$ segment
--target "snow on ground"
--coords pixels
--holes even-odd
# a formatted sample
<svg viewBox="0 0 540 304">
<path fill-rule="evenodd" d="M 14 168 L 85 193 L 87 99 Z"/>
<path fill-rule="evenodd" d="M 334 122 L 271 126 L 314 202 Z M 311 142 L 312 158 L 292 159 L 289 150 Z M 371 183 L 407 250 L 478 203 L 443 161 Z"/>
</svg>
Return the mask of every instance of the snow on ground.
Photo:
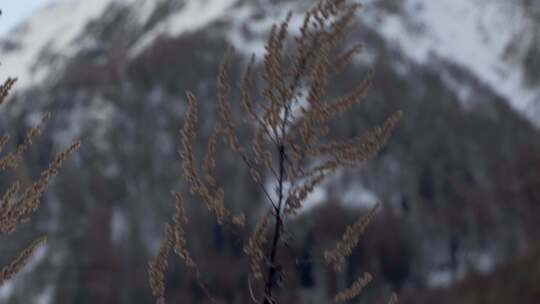
<svg viewBox="0 0 540 304">
<path fill-rule="evenodd" d="M 136 20 L 139 24 L 145 24 L 149 19 L 154 12 L 154 11 L 156 7 L 162 0 L 128 0 L 131 2 L 137 1 L 133 5 L 138 8 L 137 9 L 135 13 L 136 15 L 134 16 Z M 128 1 L 123 1 L 126 2 Z"/>
<path fill-rule="evenodd" d="M 182 9 L 168 16 L 162 20 L 150 31 L 142 36 L 130 52 L 130 56 L 134 57 L 148 47 L 157 38 L 161 36 L 174 37 L 186 32 L 194 31 L 205 26 L 221 17 L 226 16 L 226 13 L 238 0 L 189 0 Z"/>
<path fill-rule="evenodd" d="M 380 200 L 374 192 L 366 188 L 361 184 L 355 182 L 355 186 L 348 188 L 343 194 L 341 198 L 342 201 L 345 206 L 364 209 L 369 209 L 374 207 Z"/>
<path fill-rule="evenodd" d="M 328 196 L 328 192 L 326 188 L 322 186 L 315 188 L 312 193 L 309 194 L 302 204 L 302 206 L 298 213 L 299 214 L 307 212 L 327 202 Z"/>
<path fill-rule="evenodd" d="M 451 270 L 445 269 L 439 269 L 430 272 L 427 277 L 427 283 L 430 288 L 442 288 L 450 286 L 454 281 L 455 279 L 453 274 Z"/>
<path fill-rule="evenodd" d="M 0 301 L 4 302 L 5 301 L 11 297 L 14 291 L 14 285 L 13 281 L 7 281 L 1 286 L 0 287 Z"/>
<path fill-rule="evenodd" d="M 475 273 L 484 275 L 493 272 L 497 263 L 497 254 L 495 248 L 467 248 L 457 253 L 457 267 L 454 272 L 451 268 L 449 253 L 445 243 L 442 239 L 432 242 L 425 248 L 426 252 L 430 252 L 431 265 L 430 270 L 427 274 L 427 283 L 430 288 L 447 287 L 451 285 L 455 282 L 461 280 L 471 273 Z"/>
<path fill-rule="evenodd" d="M 9 44 L 16 47 L 13 51 L 0 48 L 0 79 L 4 79 L 10 75 L 19 79 L 15 89 L 23 89 L 40 83 L 62 66 L 62 59 L 74 53 L 82 46 L 75 41 L 83 32 L 88 22 L 101 16 L 106 8 L 112 3 L 135 5 L 140 13 L 138 17 L 141 22 L 146 20 L 152 11 L 155 1 L 145 0 L 93 0 L 89 1 L 73 0 L 60 0 L 51 3 L 40 9 L 30 18 L 18 26 L 4 37 L 0 38 L 0 44 Z M 40 61 L 47 55 L 60 55 L 57 61 L 44 64 Z"/>
<path fill-rule="evenodd" d="M 129 228 L 127 216 L 121 208 L 115 207 L 113 210 L 111 221 L 111 238 L 114 244 L 121 244 L 129 235 Z"/>
<path fill-rule="evenodd" d="M 47 304 L 52 303 L 52 301 L 54 294 L 54 287 L 53 285 L 49 285 L 40 292 L 35 298 L 35 304 Z"/>
<path fill-rule="evenodd" d="M 429 64 L 431 56 L 441 57 L 456 63 L 470 70 L 500 94 L 508 99 L 517 110 L 531 118 L 527 111 L 533 100 L 540 99 L 540 88 L 526 87 L 522 66 L 506 58 L 505 54 L 517 35 L 524 36 L 521 48 L 526 49 L 531 40 L 526 37 L 527 30 L 534 26 L 529 19 L 522 17 L 525 13 L 523 8 L 516 6 L 511 10 L 501 1 L 460 0 L 448 1 L 416 0 L 405 0 L 403 13 L 381 15 L 375 10 L 374 0 L 365 0 L 365 9 L 360 12 L 360 20 L 367 20 L 366 25 L 373 27 L 391 42 L 400 47 L 404 53 L 419 63 Z M 41 82 L 61 67 L 63 57 L 70 55 L 81 46 L 73 42 L 82 32 L 88 21 L 100 16 L 111 3 L 124 3 L 136 6 L 135 17 L 141 24 L 147 21 L 159 1 L 145 0 L 62 0 L 48 5 L 15 30 L 6 40 L 17 48 L 14 52 L 4 49 L 0 55 L 0 80 L 12 75 L 20 78 L 16 88 L 21 89 Z M 227 33 L 227 39 L 241 51 L 248 54 L 255 53 L 261 60 L 268 30 L 273 23 L 282 21 L 288 8 L 293 9 L 292 4 L 285 8 L 272 5 L 245 5 L 232 9 L 239 0 L 189 0 L 176 12 L 172 13 L 139 39 L 130 55 L 135 56 L 151 44 L 158 36 L 177 36 L 183 33 L 199 29 L 223 17 L 231 19 L 232 28 Z M 294 32 L 302 22 L 302 14 L 295 14 L 289 28 Z M 48 54 L 61 55 L 52 61 L 45 64 L 38 62 Z M 257 9 L 263 9 L 263 18 L 254 18 Z M 245 37 L 246 30 L 252 37 Z M 465 99 L 468 94 L 462 94 Z"/>
<path fill-rule="evenodd" d="M 342 192 L 343 193 L 339 197 L 341 205 L 351 208 L 357 208 L 361 210 L 368 210 L 377 204 L 379 200 L 375 193 L 362 186 L 359 182 L 353 187 L 351 187 Z M 316 188 L 310 193 L 303 203 L 302 207 L 298 213 L 301 214 L 309 211 L 324 204 L 329 202 L 329 198 L 328 187 L 324 184 Z"/>
<path fill-rule="evenodd" d="M 98 16 L 112 0 L 94 0 L 90 1 L 61 1 L 49 4 L 38 12 L 28 20 L 20 25 L 5 38 L 18 47 L 14 52 L 3 52 L 0 58 L 2 65 L 0 69 L 0 78 L 3 79 L 11 75 L 18 77 L 19 81 L 16 87 L 20 89 L 43 81 L 47 73 L 37 65 L 40 58 L 40 53 L 45 50 L 52 52 L 67 53 L 71 47 L 70 42 L 82 31 L 88 20 Z"/>
<path fill-rule="evenodd" d="M 508 99 L 514 108 L 535 121 L 540 123 L 540 118 L 530 116 L 527 112 L 533 101 L 540 99 L 540 88 L 531 88 L 526 86 L 522 67 L 514 62 L 506 61 L 505 54 L 517 35 L 523 35 L 531 25 L 517 6 L 510 10 L 503 2 L 495 1 L 490 2 L 465 0 L 442 1 L 424 0 L 406 0 L 404 4 L 404 15 L 396 14 L 389 14 L 382 17 L 371 18 L 366 24 L 373 27 L 391 42 L 396 45 L 407 55 L 418 63 L 429 64 L 431 56 L 438 56 L 460 65 L 470 70 L 486 83 L 492 87 L 494 91 Z M 365 17 L 361 11 L 361 18 Z"/>
<path fill-rule="evenodd" d="M 105 99 L 100 96 L 94 96 L 87 102 L 83 102 L 75 103 L 66 115 L 62 115 L 64 127 L 56 131 L 53 135 L 53 139 L 56 145 L 61 149 L 67 147 L 76 140 L 91 141 L 94 146 L 101 151 L 110 151 L 110 142 L 106 139 L 109 133 L 110 128 L 114 120 L 114 116 L 117 112 L 112 102 Z M 89 134 L 85 134 L 83 131 L 89 129 L 94 130 Z"/>
<path fill-rule="evenodd" d="M 339 196 L 337 197 L 342 205 L 349 208 L 353 208 L 363 210 L 368 210 L 377 204 L 380 200 L 374 192 L 368 189 L 358 181 L 348 186 L 344 187 L 344 189 L 339 191 Z M 332 181 L 338 180 L 343 171 L 335 173 L 335 175 L 313 189 L 302 203 L 302 207 L 298 211 L 299 215 L 310 211 L 328 202 L 337 196 L 331 194 Z M 277 189 L 277 181 L 272 178 L 268 178 L 265 183 L 265 187 L 271 198 L 274 202 L 278 202 Z M 288 183 L 284 183 L 284 193 L 287 194 L 291 185 Z"/>
<path fill-rule="evenodd" d="M 111 3 L 128 4 L 135 8 L 134 17 L 136 22 L 144 24 L 150 17 L 159 1 L 155 0 L 94 0 L 90 1 L 74 0 L 61 0 L 49 4 L 36 12 L 36 14 L 13 30 L 5 37 L 0 38 L 0 45 L 9 45 L 16 48 L 12 50 L 0 49 L 0 80 L 10 76 L 18 77 L 19 81 L 15 89 L 23 89 L 41 83 L 50 75 L 62 68 L 63 60 L 85 46 L 75 39 L 83 34 L 84 29 L 88 22 L 102 15 Z M 143 50 L 161 35 L 172 36 L 177 36 L 185 32 L 196 30 L 224 16 L 237 0 L 190 0 L 177 12 L 170 15 L 159 23 L 150 31 L 142 36 L 131 52 L 132 57 Z M 46 54 L 56 57 L 54 62 L 41 63 Z"/>
<path fill-rule="evenodd" d="M 266 40 L 262 37 L 250 37 L 249 39 L 245 36 L 244 27 L 248 27 L 251 31 L 250 25 L 257 22 L 250 21 L 254 13 L 252 6 L 243 6 L 233 11 L 232 26 L 231 30 L 227 32 L 227 38 L 234 47 L 237 50 L 248 56 L 252 54 L 256 54 L 256 59 L 260 60 L 263 56 L 265 51 L 265 46 Z"/>
<path fill-rule="evenodd" d="M 19 273 L 19 276 L 23 276 L 32 272 L 37 266 L 39 264 L 46 258 L 48 250 L 48 246 L 47 243 L 43 243 L 42 245 L 38 246 L 28 261 Z"/>
<path fill-rule="evenodd" d="M 526 86 L 522 66 L 507 57 L 508 48 L 515 43 L 516 37 L 525 35 L 533 25 L 524 15 L 522 7 L 509 5 L 498 1 L 464 0 L 444 1 L 422 0 L 404 0 L 404 14 L 381 14 L 374 4 L 379 0 L 363 0 L 365 9 L 360 12 L 359 20 L 364 20 L 366 25 L 371 26 L 391 43 L 399 47 L 409 57 L 418 63 L 428 64 L 434 56 L 446 59 L 469 70 L 499 94 L 509 100 L 513 107 L 528 118 L 540 124 L 540 117 L 534 117 L 534 112 L 530 111 L 533 103 L 540 101 L 540 89 Z M 252 5 L 240 7 L 231 12 L 232 28 L 227 34 L 228 40 L 241 52 L 247 55 L 256 54 L 258 59 L 262 59 L 265 50 L 266 36 L 272 24 L 283 20 L 287 10 L 270 5 L 262 7 L 264 17 L 257 16 L 257 12 Z M 456 92 L 463 103 L 473 102 L 471 88 L 465 83 L 445 77 L 449 86 Z M 290 27 L 293 35 L 301 24 L 302 14 L 294 14 Z M 530 46 L 531 37 L 522 40 L 521 52 Z"/>
<path fill-rule="evenodd" d="M 435 267 L 427 274 L 427 283 L 430 288 L 449 287 L 454 282 L 462 279 L 471 273 L 486 274 L 490 273 L 495 269 L 496 263 L 496 257 L 493 251 L 485 250 L 472 249 L 458 254 L 458 266 L 455 273 L 450 269 L 449 265 L 440 265 L 439 267 Z M 440 252 L 438 256 L 444 256 L 444 252 Z M 440 249 L 437 250 L 432 248 L 431 250 L 440 251 Z"/>
<path fill-rule="evenodd" d="M 48 249 L 47 242 L 37 248 L 33 254 L 28 261 L 17 275 L 3 284 L 0 288 L 0 301 L 1 303 L 11 297 L 15 291 L 16 286 L 20 286 L 20 282 L 24 282 L 25 277 L 31 274 L 34 269 L 43 261 L 44 261 L 47 255 Z M 35 303 L 44 303 L 42 304 L 50 303 L 50 301 L 46 302 L 38 301 Z M 42 299 L 46 300 L 44 292 Z"/>
<path fill-rule="evenodd" d="M 226 34 L 229 41 L 237 50 L 247 56 L 251 56 L 251 54 L 255 54 L 257 60 L 262 61 L 265 51 L 265 47 L 268 35 L 272 26 L 277 23 L 278 24 L 285 20 L 289 10 L 294 13 L 289 24 L 289 35 L 298 35 L 301 26 L 303 22 L 304 14 L 297 13 L 295 9 L 297 5 L 293 3 L 284 3 L 279 6 L 273 5 L 262 6 L 256 9 L 253 5 L 246 5 L 239 7 L 231 12 L 230 20 L 231 24 L 231 28 Z M 261 17 L 257 9 L 261 9 L 264 13 Z"/>
</svg>

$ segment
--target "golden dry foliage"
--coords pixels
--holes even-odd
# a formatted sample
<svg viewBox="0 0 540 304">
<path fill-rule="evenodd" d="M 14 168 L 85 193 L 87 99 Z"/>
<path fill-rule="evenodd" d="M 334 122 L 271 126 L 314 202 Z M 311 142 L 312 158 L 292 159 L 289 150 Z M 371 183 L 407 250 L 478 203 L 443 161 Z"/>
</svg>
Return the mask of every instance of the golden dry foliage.
<svg viewBox="0 0 540 304">
<path fill-rule="evenodd" d="M 64 151 L 58 154 L 45 170 L 41 172 L 40 177 L 21 191 L 21 186 L 19 181 L 13 182 L 4 193 L 0 202 L 0 234 L 11 234 L 15 232 L 18 225 L 23 222 L 27 221 L 30 217 L 39 207 L 43 193 L 53 177 L 57 176 L 59 171 L 67 157 L 80 147 L 80 142 L 77 141 Z M 44 124 L 51 117 L 48 112 L 43 115 L 40 123 L 29 130 L 22 144 L 18 145 L 16 150 L 0 157 L 0 171 L 4 171 L 17 168 L 22 160 L 24 154 L 30 147 L 34 138 L 40 135 Z M 13 261 L 3 268 L 0 277 L 0 286 L 15 275 L 26 263 L 36 249 L 46 241 L 45 236 L 37 239 L 29 246 Z M 0 104 L 5 102 L 16 80 L 15 78 L 9 78 L 4 83 L 0 89 Z M 10 140 L 9 135 L 4 135 L 0 140 L 0 153 Z"/>
<path fill-rule="evenodd" d="M 169 224 L 165 224 L 165 238 L 161 245 L 157 255 L 149 264 L 148 270 L 150 287 L 151 287 L 152 293 L 157 300 L 156 303 L 159 304 L 165 304 L 165 292 L 164 277 L 164 273 L 168 266 L 167 259 L 171 250 L 173 246 L 173 230 Z"/>
<path fill-rule="evenodd" d="M 398 297 L 396 293 L 392 293 L 387 303 L 390 304 L 397 304 L 398 302 Z"/>
<path fill-rule="evenodd" d="M 364 273 L 362 277 L 360 277 L 348 288 L 342 291 L 335 296 L 334 301 L 334 302 L 339 303 L 349 301 L 353 299 L 360 294 L 363 289 L 373 280 L 373 276 L 369 273 Z"/>
<path fill-rule="evenodd" d="M 27 187 L 21 194 L 19 191 L 19 182 L 17 181 L 4 193 L 0 207 L 0 234 L 9 234 L 15 232 L 17 225 L 26 220 L 36 211 L 40 204 L 42 196 L 51 179 L 58 174 L 63 163 L 67 158 L 71 154 L 80 147 L 80 142 L 75 142 L 67 149 L 56 156 L 54 160 L 50 163 L 48 168 L 42 172 L 40 178 Z"/>
<path fill-rule="evenodd" d="M 23 154 L 27 151 L 29 147 L 32 143 L 32 139 L 41 134 L 42 128 L 45 123 L 50 117 L 50 113 L 46 112 L 42 117 L 40 123 L 36 126 L 30 129 L 25 138 L 24 142 L 17 146 L 17 151 L 8 154 L 0 158 L 0 170 L 10 169 L 14 169 L 18 166 Z M 2 142 L 2 148 L 9 140 L 9 135 L 4 135 Z"/>
<path fill-rule="evenodd" d="M 176 203 L 175 205 L 176 209 L 176 213 L 174 219 L 174 234 L 175 238 L 174 247 L 174 251 L 180 258 L 184 260 L 186 265 L 190 267 L 197 267 L 189 252 L 187 248 L 187 242 L 185 236 L 184 226 L 188 223 L 188 219 L 183 206 L 184 202 L 182 197 L 180 193 L 175 193 Z"/>
<path fill-rule="evenodd" d="M 265 257 L 263 251 L 264 245 L 268 242 L 267 237 L 267 230 L 269 225 L 270 219 L 270 213 L 266 213 L 268 214 L 262 218 L 256 226 L 244 249 L 245 254 L 249 257 L 252 274 L 257 280 L 263 278 L 263 271 L 262 267 L 261 267 Z"/>
<path fill-rule="evenodd" d="M 378 203 L 363 217 L 361 218 L 353 224 L 347 227 L 346 230 L 342 236 L 342 238 L 337 244 L 335 248 L 331 250 L 326 250 L 324 253 L 324 257 L 327 263 L 332 264 L 335 271 L 341 271 L 346 258 L 352 253 L 352 249 L 357 245 L 359 241 L 359 237 L 363 234 L 366 229 L 381 205 L 382 204 Z"/>
<path fill-rule="evenodd" d="M 7 78 L 4 83 L 0 88 L 0 105 L 1 103 L 2 105 L 9 95 L 9 93 L 17 80 L 17 78 Z"/>
<path fill-rule="evenodd" d="M 182 148 L 178 151 L 183 163 L 183 172 L 184 176 L 189 183 L 191 193 L 198 195 L 205 203 L 207 207 L 215 216 L 217 221 L 221 224 L 228 220 L 239 225 L 243 225 L 243 215 L 232 216 L 230 212 L 224 207 L 224 189 L 216 185 L 215 179 L 212 175 L 212 168 L 215 161 L 213 153 L 215 153 L 215 143 L 213 144 L 217 139 L 217 134 L 212 136 L 216 139 L 210 141 L 205 159 L 206 174 L 206 178 L 202 178 L 197 174 L 194 161 L 193 148 L 193 143 L 196 137 L 197 109 L 197 102 L 195 96 L 187 92 L 188 108 L 183 129 L 181 131 L 181 140 Z M 221 132 L 220 128 L 214 128 L 214 133 Z"/>
<path fill-rule="evenodd" d="M 216 147 L 220 138 L 234 151 L 247 167 L 254 182 L 265 196 L 269 210 L 256 226 L 243 249 L 250 261 L 252 274 L 262 285 L 264 304 L 276 303 L 274 292 L 282 268 L 277 254 L 283 244 L 284 223 L 301 209 L 303 202 L 313 190 L 338 170 L 351 168 L 375 156 L 387 140 L 401 117 L 401 112 L 396 112 L 371 130 L 352 138 L 337 140 L 330 135 L 330 124 L 338 117 L 352 110 L 367 94 L 372 84 L 373 70 L 369 70 L 365 79 L 361 79 L 356 87 L 342 96 L 329 96 L 330 77 L 342 71 L 364 47 L 359 42 L 344 51 L 341 47 L 360 7 L 343 0 L 320 0 L 305 14 L 299 36 L 288 40 L 288 27 L 293 16 L 290 12 L 284 22 L 272 27 L 266 45 L 266 50 L 260 71 L 264 84 L 256 98 L 252 97 L 253 74 L 256 69 L 256 56 L 252 56 L 240 80 L 240 103 L 244 112 L 242 119 L 233 118 L 236 112 L 231 111 L 229 100 L 229 67 L 232 56 L 232 49 L 227 51 L 220 66 L 217 82 L 218 117 L 209 140 L 206 153 L 199 168 L 193 149 L 197 134 L 198 110 L 198 101 L 194 94 L 187 92 L 187 112 L 181 132 L 181 145 L 179 153 L 183 165 L 183 175 L 189 186 L 190 192 L 201 199 L 220 225 L 244 226 L 244 215 L 233 216 L 224 203 L 225 191 L 214 176 Z M 358 239 L 379 207 L 378 204 L 366 217 L 349 227 L 335 249 L 326 251 L 325 257 L 338 271 L 344 259 L 358 243 Z M 178 250 L 185 261 L 189 261 L 182 225 L 187 221 L 183 209 L 179 211 L 177 202 L 177 214 L 174 220 Z M 335 298 L 341 302 L 357 295 L 372 277 L 363 276 L 356 284 Z M 241 141 L 238 130 L 246 125 L 253 130 L 253 140 L 247 145 Z M 276 188 L 267 190 L 268 180 L 272 180 Z M 285 54 L 289 43 L 292 48 L 293 54 Z"/>
<path fill-rule="evenodd" d="M 46 237 L 42 237 L 35 240 L 25 249 L 21 252 L 17 258 L 8 265 L 2 268 L 0 276 L 0 286 L 4 285 L 4 282 L 10 279 L 17 273 L 18 273 L 27 262 L 32 255 L 37 249 L 37 248 L 46 242 Z"/>
</svg>

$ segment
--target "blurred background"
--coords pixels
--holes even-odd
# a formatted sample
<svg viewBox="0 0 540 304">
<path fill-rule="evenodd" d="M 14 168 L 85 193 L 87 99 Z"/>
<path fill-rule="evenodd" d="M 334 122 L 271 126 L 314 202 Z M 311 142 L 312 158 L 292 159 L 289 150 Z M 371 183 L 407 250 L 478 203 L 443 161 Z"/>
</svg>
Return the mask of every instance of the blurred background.
<svg viewBox="0 0 540 304">
<path fill-rule="evenodd" d="M 358 169 L 341 171 L 311 196 L 299 215 L 292 221 L 288 247 L 283 252 L 286 288 L 280 292 L 284 303 L 324 303 L 367 270 L 376 278 L 361 296 L 358 303 L 380 303 L 395 289 L 403 303 L 540 303 L 540 15 L 540 0 L 365 0 L 349 42 L 365 41 L 366 49 L 343 74 L 331 80 L 332 94 L 341 94 L 365 77 L 369 65 L 375 68 L 374 87 L 363 103 L 334 125 L 341 136 L 353 136 L 377 124 L 396 110 L 404 111 L 403 119 L 381 154 Z M 149 259 L 155 255 L 163 235 L 163 226 L 174 210 L 170 190 L 185 190 L 177 151 L 185 107 L 184 90 L 191 90 L 200 98 L 200 132 L 196 149 L 202 151 L 216 115 L 215 84 L 219 62 L 228 45 L 236 47 L 231 76 L 236 80 L 253 52 L 261 64 L 265 40 L 272 24 L 283 20 L 288 10 L 295 12 L 290 29 L 294 35 L 311 0 L 260 0 L 55 0 L 47 1 L 0 1 L 0 81 L 9 76 L 19 77 L 15 92 L 1 110 L 0 129 L 12 135 L 12 149 L 47 110 L 54 116 L 26 156 L 24 165 L 0 179 L 3 192 L 14 174 L 27 183 L 36 178 L 52 158 L 76 139 L 82 139 L 83 147 L 72 156 L 47 192 L 41 207 L 29 223 L 13 235 L 0 237 L 0 266 L 10 261 L 35 237 L 46 234 L 50 239 L 18 276 L 0 288 L 0 303 L 153 303 L 146 270 Z M 243 233 L 218 227 L 200 202 L 190 198 L 187 208 L 190 222 L 187 228 L 189 245 L 213 296 L 224 303 L 251 303 L 247 287 L 247 264 L 241 249 Z M 226 203 L 230 209 L 245 212 L 252 227 L 266 202 L 242 162 L 228 151 L 221 154 L 218 176 L 227 190 Z M 319 260 L 321 252 L 332 245 L 348 225 L 380 200 L 384 206 L 350 257 L 342 274 L 335 274 Z M 176 257 L 166 275 L 168 303 L 204 303 L 208 301 L 192 274 Z"/>
</svg>

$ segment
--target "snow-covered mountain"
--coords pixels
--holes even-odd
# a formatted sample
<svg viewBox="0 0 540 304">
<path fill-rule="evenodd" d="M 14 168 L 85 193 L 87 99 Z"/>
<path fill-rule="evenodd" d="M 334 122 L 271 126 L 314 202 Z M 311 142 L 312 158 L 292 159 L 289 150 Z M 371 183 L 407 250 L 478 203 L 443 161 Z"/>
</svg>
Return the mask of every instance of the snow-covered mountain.
<svg viewBox="0 0 540 304">
<path fill-rule="evenodd" d="M 192 90 L 200 99 L 200 112 L 207 116 L 200 121 L 200 138 L 205 139 L 213 121 L 216 69 L 228 43 L 237 50 L 231 72 L 233 79 L 252 52 L 261 60 L 268 29 L 292 10 L 291 32 L 295 33 L 311 0 L 61 0 L 46 6 L 0 40 L 0 80 L 12 75 L 19 78 L 13 101 L 4 105 L 0 128 L 23 130 L 34 124 L 43 111 L 53 111 L 53 117 L 29 158 L 28 172 L 38 174 L 53 152 L 63 148 L 76 138 L 83 139 L 83 146 L 49 190 L 42 214 L 33 219 L 37 232 L 49 234 L 51 242 L 29 277 L 22 276 L 7 288 L 0 289 L 0 300 L 9 303 L 80 303 L 83 298 L 95 303 L 141 303 L 151 297 L 145 283 L 147 255 L 155 252 L 162 236 L 162 224 L 171 216 L 170 189 L 182 189 L 180 166 L 176 152 L 177 136 L 185 107 L 182 100 L 185 90 Z M 348 217 L 381 200 L 389 207 L 374 226 L 373 245 L 399 274 L 377 266 L 385 283 L 420 288 L 448 285 L 472 271 L 486 274 L 537 239 L 536 198 L 533 187 L 520 196 L 527 183 L 534 153 L 540 152 L 539 126 L 540 62 L 540 8 L 535 0 L 366 0 L 351 38 L 365 42 L 366 48 L 355 63 L 332 83 L 336 90 L 354 86 L 369 65 L 375 65 L 375 84 L 365 103 L 336 122 L 336 131 L 347 136 L 369 129 L 398 108 L 405 114 L 389 144 L 376 159 L 357 170 L 341 172 L 312 195 L 302 216 L 316 216 L 328 202 L 338 201 Z M 217 176 L 227 190 L 227 207 L 244 210 L 248 216 L 259 211 L 262 195 L 250 183 L 249 173 L 239 161 L 224 151 L 224 166 Z M 190 204 L 193 217 L 191 234 L 198 250 L 222 245 L 225 235 L 196 204 Z M 321 233 L 343 224 L 343 218 L 329 218 Z M 185 282 L 179 299 L 193 287 Z M 26 294 L 27 285 L 36 286 L 34 294 Z M 456 247 L 453 262 L 449 259 L 451 246 Z M 175 272 L 172 280 L 182 280 L 183 276 Z M 518 208 L 508 212 L 509 201 Z M 397 258 L 388 251 L 401 250 Z M 300 235 L 297 244 L 309 237 Z M 221 261 L 217 254 L 207 258 Z M 118 291 L 109 289 L 119 284 Z"/>
<path fill-rule="evenodd" d="M 379 0 L 363 1 L 365 9 L 359 14 L 362 24 L 376 31 L 391 45 L 415 62 L 427 65 L 435 58 L 446 60 L 469 70 L 480 80 L 506 99 L 518 111 L 536 123 L 540 122 L 538 107 L 540 103 L 540 82 L 538 73 L 540 57 L 540 6 L 538 1 L 457 0 L 453 1 L 410 0 L 401 1 Z M 226 21 L 230 23 L 226 33 L 227 39 L 241 51 L 263 54 L 264 35 L 274 21 L 283 16 L 288 9 L 296 10 L 300 7 L 305 7 L 305 1 L 283 1 L 277 5 L 267 1 L 209 0 L 164 1 L 160 0 L 66 0 L 53 2 L 20 25 L 6 37 L 1 37 L 0 58 L 2 65 L 0 76 L 15 75 L 19 78 L 18 89 L 43 83 L 58 72 L 70 57 L 85 49 L 99 48 L 98 42 L 88 37 L 86 30 L 89 23 L 100 18 L 106 18 L 111 9 L 123 7 L 129 8 L 130 21 L 134 31 L 138 33 L 138 38 L 130 42 L 130 56 L 135 56 L 150 45 L 159 37 L 173 37 L 196 30 L 216 21 Z M 454 79 L 448 75 L 446 81 L 465 102 L 469 101 L 471 87 L 460 79 Z M 301 20 L 301 16 L 296 16 L 292 24 L 292 30 Z M 162 16 L 156 21 L 152 19 L 158 15 Z"/>
</svg>

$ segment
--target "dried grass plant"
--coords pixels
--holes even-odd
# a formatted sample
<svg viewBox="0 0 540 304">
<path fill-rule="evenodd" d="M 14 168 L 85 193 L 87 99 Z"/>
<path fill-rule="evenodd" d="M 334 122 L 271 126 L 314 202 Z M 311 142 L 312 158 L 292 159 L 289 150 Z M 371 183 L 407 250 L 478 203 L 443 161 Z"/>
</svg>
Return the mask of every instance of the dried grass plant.
<svg viewBox="0 0 540 304">
<path fill-rule="evenodd" d="M 382 124 L 363 134 L 344 140 L 337 140 L 330 136 L 330 125 L 333 120 L 350 111 L 366 96 L 372 84 L 373 74 L 372 70 L 351 92 L 339 97 L 328 97 L 329 78 L 345 69 L 362 49 L 362 44 L 358 43 L 346 50 L 340 48 L 360 6 L 343 0 L 321 0 L 306 13 L 298 37 L 294 37 L 293 54 L 285 57 L 289 23 L 292 17 L 290 12 L 285 21 L 272 27 L 267 43 L 261 72 L 264 85 L 255 103 L 251 95 L 255 60 L 254 55 L 245 69 L 239 85 L 246 124 L 240 125 L 233 117 L 229 102 L 229 66 L 233 51 L 227 51 L 220 66 L 217 83 L 218 117 L 209 140 L 207 150 L 200 167 L 193 150 L 199 116 L 197 98 L 187 91 L 187 111 L 184 125 L 181 131 L 181 146 L 179 152 L 183 165 L 183 173 L 191 193 L 202 200 L 220 225 L 245 226 L 244 214 L 233 215 L 223 200 L 225 191 L 219 184 L 214 175 L 216 149 L 219 139 L 223 139 L 248 168 L 253 180 L 260 188 L 268 204 L 268 211 L 258 222 L 248 239 L 244 241 L 244 252 L 250 264 L 251 275 L 255 283 L 261 286 L 259 295 L 254 291 L 251 279 L 247 285 L 255 302 L 267 304 L 279 302 L 275 293 L 280 284 L 282 265 L 278 253 L 283 247 L 287 221 L 301 209 L 304 201 L 313 190 L 339 169 L 354 167 L 375 156 L 387 140 L 401 116 L 400 112 L 390 115 Z M 158 303 L 165 303 L 164 273 L 168 254 L 172 249 L 190 268 L 197 269 L 197 265 L 187 249 L 184 227 L 188 219 L 184 211 L 182 194 L 176 193 L 176 214 L 172 225 L 166 224 L 164 241 L 158 255 L 149 265 L 150 286 Z M 357 244 L 359 238 L 380 206 L 378 203 L 364 218 L 349 226 L 336 246 L 324 253 L 325 262 L 337 271 L 341 270 L 345 259 Z M 348 301 L 355 298 L 372 279 L 371 274 L 365 273 L 351 286 L 335 296 L 335 303 Z M 252 143 L 241 143 L 238 131 L 243 125 L 254 131 Z M 267 179 L 274 181 L 275 189 L 267 189 Z M 393 293 L 388 303 L 397 303 L 397 296 Z"/>
<path fill-rule="evenodd" d="M 0 235 L 9 235 L 15 232 L 19 224 L 28 221 L 34 212 L 39 208 L 43 194 L 51 179 L 57 175 L 67 157 L 80 147 L 80 142 L 77 141 L 65 150 L 58 154 L 41 173 L 40 177 L 22 190 L 20 181 L 16 180 L 5 190 L 0 202 Z M 40 123 L 29 130 L 23 142 L 19 144 L 14 152 L 4 153 L 0 157 L 0 171 L 4 171 L 16 169 L 22 162 L 24 154 L 30 147 L 34 138 L 40 135 L 44 125 L 51 115 L 48 112 L 43 115 Z M 0 287 L 8 280 L 18 273 L 27 262 L 35 251 L 46 242 L 46 237 L 42 236 L 35 240 L 10 262 L 1 268 L 0 277 Z M 0 106 L 6 101 L 13 87 L 17 80 L 16 78 L 8 78 L 0 88 Z M 8 145 L 10 139 L 9 135 L 5 134 L 0 139 L 0 153 L 4 152 L 4 148 Z"/>
</svg>

